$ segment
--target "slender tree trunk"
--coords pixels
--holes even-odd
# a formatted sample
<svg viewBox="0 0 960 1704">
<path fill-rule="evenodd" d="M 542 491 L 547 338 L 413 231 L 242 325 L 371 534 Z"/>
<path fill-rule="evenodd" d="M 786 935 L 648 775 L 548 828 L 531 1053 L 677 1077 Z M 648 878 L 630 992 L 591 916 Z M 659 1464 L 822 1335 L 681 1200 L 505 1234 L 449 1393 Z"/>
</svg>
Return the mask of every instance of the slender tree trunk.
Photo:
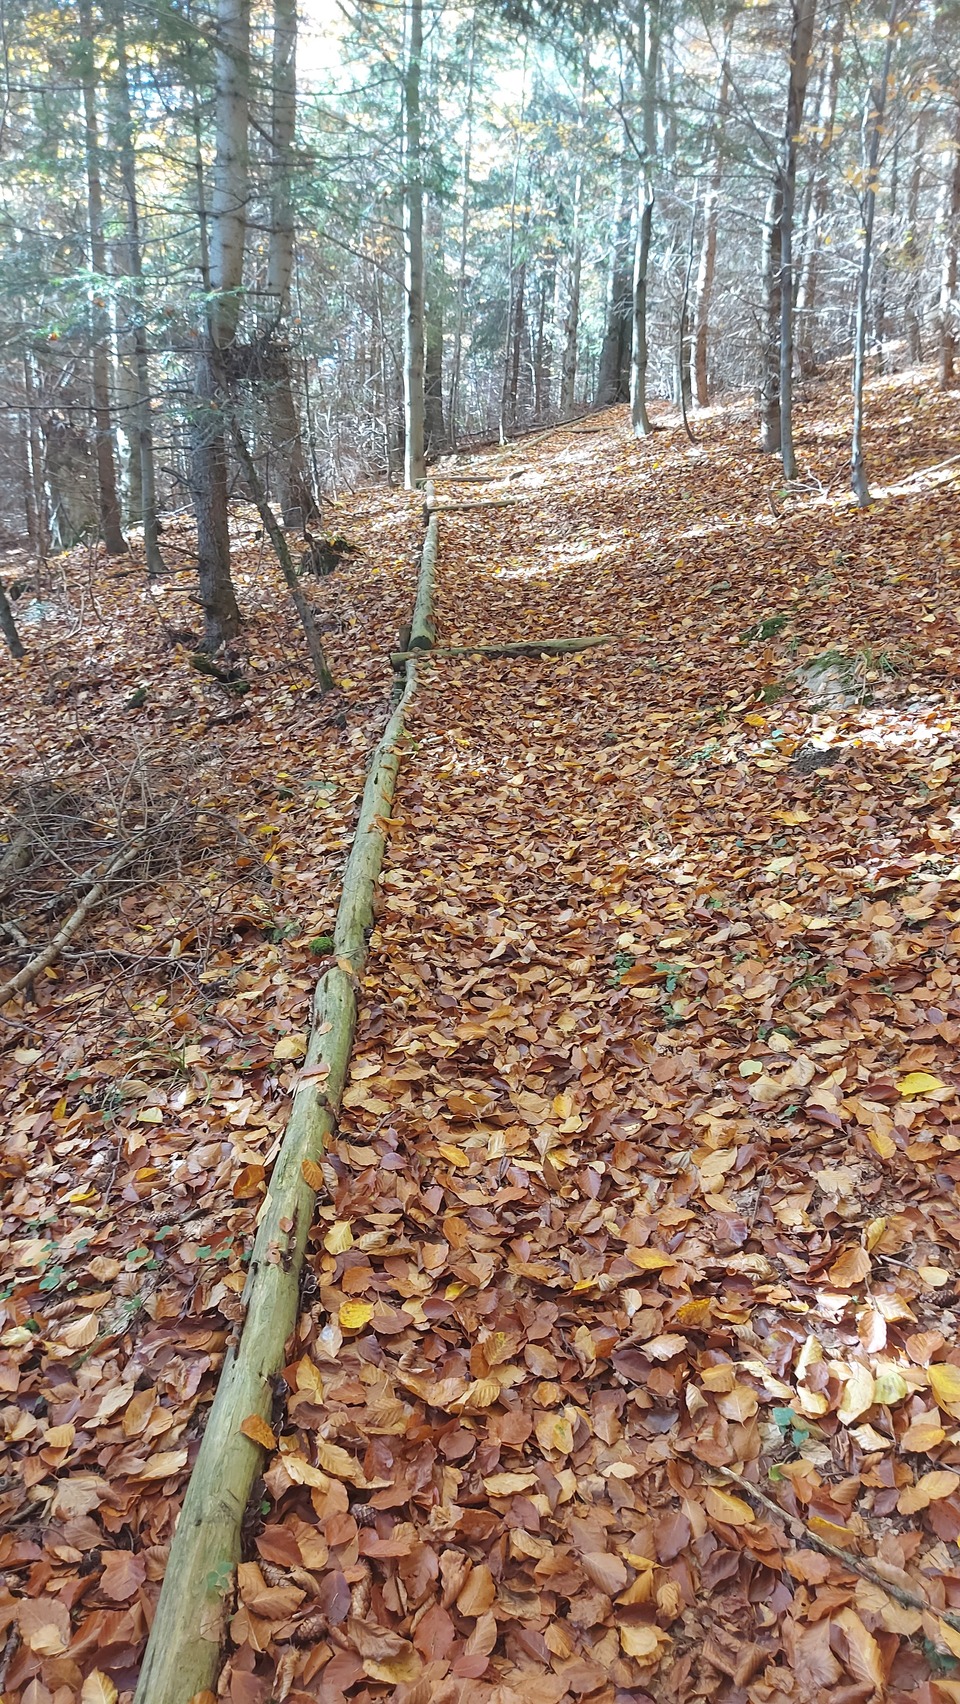
<svg viewBox="0 0 960 1704">
<path fill-rule="evenodd" d="M 958 281 L 958 250 L 960 218 L 960 93 L 956 102 L 951 171 L 944 195 L 944 245 L 939 305 L 939 383 L 942 390 L 955 385 L 958 339 L 957 285 Z"/>
<path fill-rule="evenodd" d="M 780 185 L 776 184 L 769 193 L 764 221 L 762 261 L 763 319 L 761 338 L 761 364 L 759 389 L 760 409 L 760 448 L 765 453 L 779 452 L 781 441 L 780 373 L 779 346 L 781 319 L 781 273 L 780 246 L 782 226 Z"/>
<path fill-rule="evenodd" d="M 629 145 L 625 142 L 620 161 L 618 195 L 614 220 L 610 278 L 605 331 L 601 351 L 595 406 L 604 407 L 627 401 L 630 392 L 631 314 L 631 265 L 632 205 L 634 200 L 632 154 Z"/>
<path fill-rule="evenodd" d="M 199 591 L 204 611 L 206 647 L 215 650 L 238 633 L 241 619 L 230 571 L 227 443 L 224 420 L 230 409 L 229 353 L 235 342 L 240 314 L 249 172 L 248 129 L 250 66 L 250 0 L 219 0 L 217 50 L 216 150 L 210 224 L 210 291 L 205 332 L 198 358 L 195 386 L 195 424 L 191 475 L 198 528 Z"/>
<path fill-rule="evenodd" d="M 581 234 L 583 187 L 582 139 L 586 121 L 589 68 L 589 53 L 584 48 L 584 60 L 577 128 L 577 160 L 572 209 L 571 244 L 567 285 L 567 303 L 561 371 L 559 409 L 561 417 L 568 415 L 574 407 L 577 372 L 583 247 Z"/>
<path fill-rule="evenodd" d="M 35 378 L 32 354 L 26 354 L 23 360 L 23 377 L 27 416 L 28 473 L 32 489 L 37 523 L 37 535 L 34 547 L 42 561 L 49 552 L 49 531 L 45 483 L 42 440 L 39 423 L 39 399 Z"/>
<path fill-rule="evenodd" d="M 729 19 L 724 28 L 722 63 L 718 84 L 714 118 L 713 163 L 704 201 L 702 236 L 695 290 L 694 352 L 693 357 L 694 381 L 697 405 L 705 408 L 709 402 L 708 366 L 709 344 L 709 321 L 715 277 L 721 188 L 724 159 L 725 129 L 729 100 L 730 52 L 733 24 Z"/>
<path fill-rule="evenodd" d="M 892 0 L 887 23 L 887 35 L 880 79 L 869 95 L 869 122 L 865 127 L 868 137 L 866 165 L 866 184 L 862 206 L 862 242 L 854 346 L 853 419 L 851 450 L 851 485 L 860 507 L 864 508 L 871 502 L 863 447 L 864 389 L 869 294 L 879 155 L 893 57 L 900 0 Z"/>
<path fill-rule="evenodd" d="M 466 305 L 466 290 L 472 163 L 477 30 L 475 9 L 471 15 L 469 45 L 464 139 L 461 160 L 461 191 L 460 196 L 461 216 L 457 284 L 457 306 L 447 423 L 451 447 L 456 447 L 460 425 L 460 399 L 462 376 L 462 355 Z"/>
<path fill-rule="evenodd" d="M 422 0 L 408 0 L 406 13 L 407 35 L 407 57 L 404 80 L 404 173 L 403 218 L 405 307 L 404 344 L 405 487 L 412 490 L 422 484 L 426 476 L 425 445 L 425 338 L 424 334 L 425 280 L 423 241 L 424 199 L 420 99 L 423 44 Z"/>
<path fill-rule="evenodd" d="M 842 6 L 837 12 L 830 35 L 829 57 L 820 109 L 815 161 L 811 179 L 811 192 L 805 231 L 801 274 L 797 293 L 798 349 L 799 368 L 802 374 L 812 374 L 816 369 L 816 306 L 821 254 L 821 237 L 829 199 L 829 159 L 835 125 L 842 59 L 842 48 L 846 15 Z"/>
<path fill-rule="evenodd" d="M 114 92 L 116 141 L 123 191 L 125 221 L 124 270 L 132 285 L 125 306 L 133 352 L 134 381 L 133 436 L 133 458 L 138 474 L 137 489 L 144 534 L 145 559 L 148 577 L 153 579 L 165 570 L 160 549 L 149 352 L 146 324 L 137 181 L 137 162 L 131 108 L 127 57 L 124 0 L 117 0 L 114 18 L 114 31 L 117 65 Z"/>
<path fill-rule="evenodd" d="M 551 254 L 545 259 L 541 276 L 538 302 L 537 331 L 534 355 L 534 403 L 535 417 L 540 421 L 550 413 L 552 381 L 552 353 L 550 341 L 549 326 L 553 318 L 553 307 L 556 294 L 556 257 Z"/>
<path fill-rule="evenodd" d="M 298 412 L 293 392 L 289 345 L 290 296 L 293 272 L 295 233 L 293 182 L 293 152 L 296 117 L 297 0 L 274 0 L 274 24 L 272 74 L 272 132 L 271 221 L 266 288 L 275 322 L 271 353 L 271 373 L 268 400 L 273 475 L 284 527 L 303 531 L 320 514 L 307 474 Z"/>
<path fill-rule="evenodd" d="M 107 300 L 107 257 L 104 230 L 99 131 L 96 104 L 97 77 L 91 0 L 78 0 L 83 59 L 83 104 L 90 263 L 92 276 L 90 305 L 92 382 L 96 459 L 101 533 L 107 552 L 115 556 L 128 550 L 122 531 L 115 462 L 110 389 L 110 327 Z"/>
<path fill-rule="evenodd" d="M 656 109 L 659 76 L 660 44 L 659 0 L 649 0 L 646 12 L 646 34 L 643 81 L 643 159 L 638 205 L 638 226 L 633 283 L 633 322 L 631 388 L 630 394 L 632 427 L 635 437 L 647 437 L 652 429 L 648 416 L 646 392 L 648 361 L 647 309 L 648 275 L 654 204 L 654 172 L 657 146 Z"/>
<path fill-rule="evenodd" d="M 9 649 L 14 658 L 21 659 L 26 653 L 19 635 L 4 586 L 0 580 L 0 630 Z"/>
<path fill-rule="evenodd" d="M 793 245 L 798 147 L 812 48 L 816 0 L 793 0 L 793 22 L 791 42 L 791 69 L 789 81 L 781 197 L 780 379 L 781 453 L 784 476 L 788 480 L 796 477 L 796 460 L 793 441 L 793 369 L 794 355 L 793 322 L 794 308 Z"/>
<path fill-rule="evenodd" d="M 923 252 L 919 227 L 919 207 L 927 129 L 925 114 L 921 114 L 917 121 L 916 136 L 908 188 L 906 226 L 902 246 L 902 258 L 907 274 L 904 314 L 908 358 L 912 364 L 919 364 L 923 358 L 921 320 L 921 296 L 923 265 Z"/>
<path fill-rule="evenodd" d="M 499 441 L 504 444 L 508 438 L 508 428 L 512 423 L 510 413 L 512 354 L 515 326 L 517 281 L 515 263 L 518 190 L 526 100 L 526 80 L 527 58 L 525 49 L 524 56 L 520 119 L 516 133 L 512 178 L 509 244 L 507 261 L 508 281 L 508 298 L 506 328 L 504 341 L 499 420 Z M 516 390 L 514 386 L 513 394 L 515 418 Z"/>
<path fill-rule="evenodd" d="M 442 210 L 437 197 L 431 197 L 427 205 L 427 226 L 431 258 L 429 294 L 425 310 L 425 348 L 424 371 L 425 406 L 425 438 L 427 453 L 435 457 L 445 448 L 447 439 L 443 407 L 444 291 L 445 287 Z"/>
</svg>

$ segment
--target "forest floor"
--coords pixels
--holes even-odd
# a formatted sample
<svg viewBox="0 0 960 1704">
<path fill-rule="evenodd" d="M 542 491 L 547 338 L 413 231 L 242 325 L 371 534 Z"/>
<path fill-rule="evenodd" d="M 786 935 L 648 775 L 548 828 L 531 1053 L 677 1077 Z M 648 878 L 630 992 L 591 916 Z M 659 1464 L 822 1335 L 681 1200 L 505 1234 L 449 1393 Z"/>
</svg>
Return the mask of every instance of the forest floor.
<svg viewBox="0 0 960 1704">
<path fill-rule="evenodd" d="M 516 501 L 441 519 L 437 637 L 443 645 L 611 632 L 614 643 L 569 658 L 425 661 L 413 699 L 345 1109 L 330 1151 L 273 1454 L 251 1514 L 222 1694 L 235 1703 L 546 1704 L 711 1699 L 731 1704 L 960 1700 L 960 845 L 959 402 L 919 369 L 871 383 L 868 463 L 878 501 L 860 513 L 847 497 L 848 394 L 842 376 L 811 387 L 798 412 L 799 484 L 782 489 L 745 404 L 710 411 L 690 446 L 673 417 L 638 446 L 620 410 L 470 460 L 495 481 L 466 490 Z M 335 697 L 313 697 L 277 579 L 250 522 L 237 541 L 251 689 L 241 698 L 189 669 L 187 577 L 153 595 L 120 564 L 74 552 L 41 589 L 25 665 L 4 664 L 0 708 L 11 812 L 34 826 L 28 862 L 4 912 L 33 943 L 68 881 L 129 836 L 144 848 L 123 892 L 33 989 L 3 1007 L 0 1634 L 6 1704 L 127 1704 L 172 1526 L 238 1303 L 253 1225 L 294 1085 L 311 988 L 325 957 L 366 756 L 384 723 L 397 630 L 409 616 L 422 526 L 414 499 L 366 489 L 335 511 L 358 550 L 315 594 L 339 687 Z M 188 531 L 171 523 L 164 541 L 189 551 Z"/>
</svg>

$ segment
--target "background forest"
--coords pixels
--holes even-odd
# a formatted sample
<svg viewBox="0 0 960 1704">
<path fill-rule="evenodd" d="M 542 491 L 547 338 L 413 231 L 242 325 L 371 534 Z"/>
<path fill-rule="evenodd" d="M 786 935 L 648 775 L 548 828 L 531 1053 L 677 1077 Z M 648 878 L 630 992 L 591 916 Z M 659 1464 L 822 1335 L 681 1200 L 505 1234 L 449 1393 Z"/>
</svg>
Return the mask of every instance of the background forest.
<svg viewBox="0 0 960 1704">
<path fill-rule="evenodd" d="M 732 387 L 756 388 L 761 446 L 794 478 L 791 391 L 829 360 L 854 353 L 853 483 L 862 502 L 869 496 L 859 439 L 864 367 L 937 358 L 942 384 L 953 382 L 957 331 L 957 228 L 960 221 L 960 10 L 902 0 L 815 0 L 720 6 L 713 0 L 621 0 L 602 5 L 506 0 L 501 5 L 315 4 L 298 20 L 295 0 L 161 3 L 7 0 L 2 17 L 0 317 L 0 521 L 8 546 L 27 541 L 41 556 L 99 532 L 108 552 L 123 554 L 130 529 L 143 527 L 148 572 L 164 570 L 157 514 L 195 509 L 207 645 L 231 638 L 239 621 L 230 583 L 227 501 L 231 493 L 278 503 L 286 526 L 308 526 L 326 494 L 373 475 L 419 483 L 426 455 L 629 399 L 636 434 L 648 432 L 647 398 L 670 398 L 689 415 Z"/>
</svg>

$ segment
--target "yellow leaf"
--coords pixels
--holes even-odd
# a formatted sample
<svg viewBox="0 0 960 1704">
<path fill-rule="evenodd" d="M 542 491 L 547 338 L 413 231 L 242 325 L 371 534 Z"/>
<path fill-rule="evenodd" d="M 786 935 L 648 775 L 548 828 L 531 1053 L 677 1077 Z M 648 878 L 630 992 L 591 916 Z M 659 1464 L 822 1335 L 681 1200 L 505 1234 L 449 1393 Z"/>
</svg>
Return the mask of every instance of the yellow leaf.
<svg viewBox="0 0 960 1704">
<path fill-rule="evenodd" d="M 102 1671 L 95 1669 L 84 1679 L 80 1695 L 81 1704 L 116 1704 L 118 1697 L 118 1690 L 112 1679 Z"/>
<path fill-rule="evenodd" d="M 676 1264 L 676 1257 L 655 1248 L 646 1247 L 642 1248 L 630 1246 L 624 1251 L 632 1263 L 640 1270 L 660 1270 Z"/>
<path fill-rule="evenodd" d="M 873 1376 L 867 1368 L 860 1363 L 852 1363 L 850 1376 L 844 1386 L 841 1402 L 838 1411 L 838 1417 L 843 1424 L 848 1425 L 862 1415 L 875 1403 L 875 1384 Z"/>
<path fill-rule="evenodd" d="M 535 1423 L 536 1435 L 542 1449 L 547 1453 L 555 1451 L 566 1455 L 573 1449 L 573 1430 L 570 1420 L 563 1414 L 544 1413 L 537 1416 Z"/>
<path fill-rule="evenodd" d="M 322 1438 L 317 1438 L 316 1451 L 320 1468 L 334 1478 L 346 1480 L 359 1485 L 365 1485 L 366 1479 L 362 1469 L 353 1457 L 342 1447 Z"/>
<path fill-rule="evenodd" d="M 896 1144 L 888 1134 L 869 1128 L 866 1133 L 869 1142 L 880 1158 L 885 1160 L 894 1157 L 897 1151 Z"/>
<path fill-rule="evenodd" d="M 459 1146 L 447 1143 L 438 1144 L 440 1153 L 447 1162 L 455 1167 L 460 1168 L 468 1167 L 471 1162 L 467 1153 Z"/>
<path fill-rule="evenodd" d="M 881 1697 L 887 1687 L 879 1645 L 852 1608 L 846 1607 L 839 1611 L 834 1620 L 834 1624 L 842 1629 L 846 1637 L 848 1648 L 847 1665 L 854 1677 L 858 1680 L 870 1683 Z"/>
<path fill-rule="evenodd" d="M 739 1527 L 755 1524 L 756 1517 L 750 1505 L 742 1499 L 711 1486 L 706 1492 L 705 1507 L 709 1515 L 727 1525 Z"/>
<path fill-rule="evenodd" d="M 931 1390 L 938 1405 L 952 1413 L 960 1406 L 960 1367 L 948 1362 L 932 1364 L 928 1370 Z"/>
<path fill-rule="evenodd" d="M 496 1498 L 512 1496 L 533 1488 L 538 1482 L 534 1472 L 511 1472 L 507 1471 L 484 1478 L 484 1488 L 488 1496 Z"/>
<path fill-rule="evenodd" d="M 336 1221 L 323 1239 L 323 1246 L 331 1255 L 336 1255 L 346 1251 L 353 1246 L 354 1239 L 350 1223 L 346 1221 Z"/>
<path fill-rule="evenodd" d="M 143 1123 L 154 1125 L 160 1125 L 163 1121 L 163 1115 L 161 1109 L 157 1107 L 148 1107 L 140 1110 L 137 1114 L 137 1121 Z"/>
<path fill-rule="evenodd" d="M 263 1418 L 255 1413 L 251 1413 L 241 1423 L 239 1428 L 242 1434 L 265 1449 L 276 1449 L 276 1437 L 271 1428 Z"/>
<path fill-rule="evenodd" d="M 311 1190 L 318 1191 L 324 1186 L 324 1176 L 321 1166 L 313 1160 L 308 1158 L 303 1160 L 301 1164 L 301 1176 Z"/>
<path fill-rule="evenodd" d="M 874 1402 L 886 1406 L 896 1405 L 907 1396 L 909 1387 L 902 1375 L 894 1369 L 889 1369 L 878 1374 L 875 1381 L 874 1394 Z"/>
<path fill-rule="evenodd" d="M 306 1037 L 302 1034 L 296 1033 L 279 1038 L 275 1045 L 273 1052 L 274 1059 L 280 1061 L 296 1060 L 304 1057 L 306 1050 Z"/>
<path fill-rule="evenodd" d="M 960 1633 L 941 1618 L 938 1618 L 938 1635 L 948 1650 L 956 1657 L 960 1658 Z"/>
<path fill-rule="evenodd" d="M 346 1331 L 360 1331 L 369 1323 L 373 1315 L 374 1309 L 371 1304 L 362 1302 L 346 1302 L 341 1305 L 338 1314 L 338 1318 L 341 1328 Z"/>
<path fill-rule="evenodd" d="M 905 1097 L 914 1097 L 945 1088 L 944 1083 L 938 1078 L 928 1073 L 920 1071 L 907 1074 L 897 1085 L 900 1094 Z"/>
<path fill-rule="evenodd" d="M 647 1624 L 631 1626 L 620 1626 L 619 1631 L 620 1644 L 625 1655 L 639 1661 L 648 1663 L 658 1659 L 664 1647 L 670 1643 L 669 1636 L 656 1626 Z"/>
</svg>

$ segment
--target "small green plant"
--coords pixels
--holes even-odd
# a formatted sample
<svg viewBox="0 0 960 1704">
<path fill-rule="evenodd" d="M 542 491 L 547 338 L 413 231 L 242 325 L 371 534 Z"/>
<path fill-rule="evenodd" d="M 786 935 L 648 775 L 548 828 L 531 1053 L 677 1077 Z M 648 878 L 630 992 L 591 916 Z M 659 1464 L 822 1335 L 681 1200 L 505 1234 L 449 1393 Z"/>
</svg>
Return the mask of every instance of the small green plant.
<svg viewBox="0 0 960 1704">
<path fill-rule="evenodd" d="M 334 944 L 333 937 L 328 935 L 319 935 L 312 938 L 309 943 L 309 951 L 315 956 L 322 956 L 332 951 Z"/>
<path fill-rule="evenodd" d="M 788 694 L 789 688 L 785 683 L 777 681 L 765 684 L 762 689 L 761 696 L 764 703 L 769 705 L 777 703 Z"/>
<path fill-rule="evenodd" d="M 789 622 L 790 618 L 788 614 L 780 613 L 773 615 L 767 616 L 743 630 L 739 636 L 741 641 L 745 643 L 767 640 L 780 634 Z"/>
<path fill-rule="evenodd" d="M 635 955 L 629 951 L 620 949 L 613 954 L 612 969 L 609 981 L 611 986 L 618 986 L 621 978 L 628 971 L 634 967 L 637 962 Z"/>
</svg>

